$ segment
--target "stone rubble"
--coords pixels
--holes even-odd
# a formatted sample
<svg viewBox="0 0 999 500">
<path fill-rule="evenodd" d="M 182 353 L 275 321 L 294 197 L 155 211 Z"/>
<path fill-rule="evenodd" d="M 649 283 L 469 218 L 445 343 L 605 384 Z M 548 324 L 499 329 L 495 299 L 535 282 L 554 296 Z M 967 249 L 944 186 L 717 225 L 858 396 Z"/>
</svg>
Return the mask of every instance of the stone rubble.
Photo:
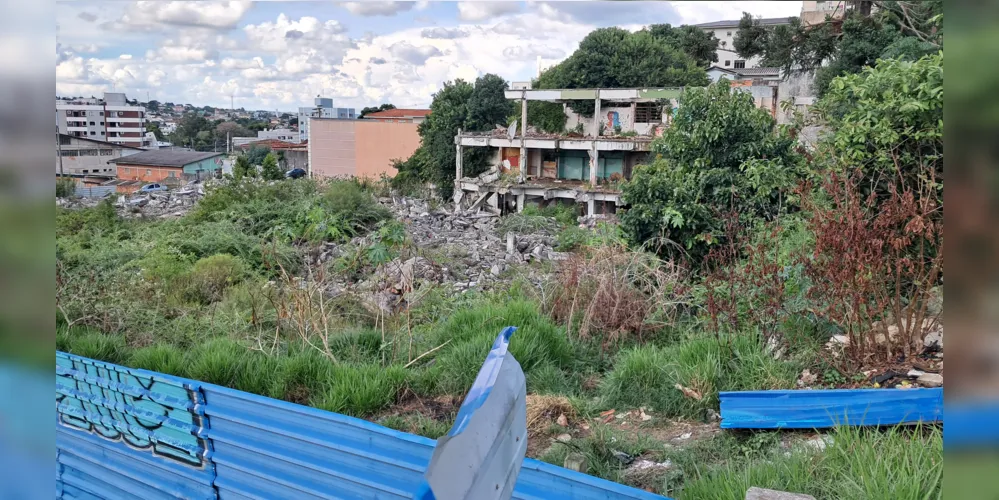
<svg viewBox="0 0 999 500">
<path fill-rule="evenodd" d="M 96 206 L 102 201 L 109 198 L 114 199 L 114 204 L 120 216 L 129 218 L 150 217 L 167 218 L 183 216 L 205 195 L 204 184 L 196 181 L 188 184 L 181 188 L 147 193 L 137 193 L 129 195 L 110 195 L 106 197 L 91 197 L 57 198 L 56 202 L 57 206 L 72 209 L 88 208 Z"/>
</svg>

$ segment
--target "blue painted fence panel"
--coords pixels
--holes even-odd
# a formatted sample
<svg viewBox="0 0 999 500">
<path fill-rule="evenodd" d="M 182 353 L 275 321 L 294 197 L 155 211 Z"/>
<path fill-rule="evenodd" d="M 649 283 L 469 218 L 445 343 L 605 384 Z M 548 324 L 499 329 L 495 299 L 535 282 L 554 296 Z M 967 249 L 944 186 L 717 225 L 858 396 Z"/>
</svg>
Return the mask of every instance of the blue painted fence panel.
<svg viewBox="0 0 999 500">
<path fill-rule="evenodd" d="M 940 422 L 943 418 L 943 390 L 938 388 L 922 388 L 918 389 L 858 389 L 720 392 L 721 428 L 749 428 L 764 429 L 787 428 L 825 428 L 841 425 L 871 426 L 923 422 Z"/>
<path fill-rule="evenodd" d="M 975 449 L 993 449 L 999 446 L 999 401 L 989 400 L 964 400 L 949 403 L 946 408 L 947 420 L 944 426 L 944 445 L 946 450 Z"/>
<path fill-rule="evenodd" d="M 138 499 L 181 498 L 262 499 L 305 498 L 410 498 L 418 489 L 436 444 L 434 440 L 389 429 L 363 420 L 209 384 L 101 362 L 57 352 L 57 498 L 134 498 Z M 569 499 L 589 500 L 664 499 L 653 494 L 530 459 L 524 459 L 512 498 L 528 500 Z"/>
<path fill-rule="evenodd" d="M 210 445 L 205 431 L 204 404 L 197 382 L 141 370 L 137 370 L 57 352 L 56 358 L 57 452 L 57 495 L 67 498 L 214 498 L 214 467 L 210 460 Z"/>
</svg>

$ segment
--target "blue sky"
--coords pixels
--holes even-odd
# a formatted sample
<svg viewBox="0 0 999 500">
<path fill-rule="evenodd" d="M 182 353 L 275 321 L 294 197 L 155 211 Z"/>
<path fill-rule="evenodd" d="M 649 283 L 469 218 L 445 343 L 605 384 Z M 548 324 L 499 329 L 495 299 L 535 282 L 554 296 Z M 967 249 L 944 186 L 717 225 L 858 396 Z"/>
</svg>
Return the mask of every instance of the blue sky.
<svg viewBox="0 0 999 500">
<path fill-rule="evenodd" d="M 333 98 L 338 106 L 360 107 L 389 102 L 401 107 L 425 107 L 445 81 L 493 72 L 511 81 L 525 80 L 536 75 L 538 56 L 546 67 L 568 56 L 587 33 L 599 27 L 614 26 L 635 30 L 652 23 L 690 24 L 738 18 L 744 10 L 763 17 L 798 15 L 802 2 L 638 2 L 513 1 L 393 2 L 320 2 L 227 0 L 215 1 L 59 2 L 57 11 L 57 95 L 98 95 L 105 91 L 123 91 L 131 97 L 227 107 L 232 95 L 238 108 L 291 110 L 309 103 L 317 93 Z"/>
</svg>

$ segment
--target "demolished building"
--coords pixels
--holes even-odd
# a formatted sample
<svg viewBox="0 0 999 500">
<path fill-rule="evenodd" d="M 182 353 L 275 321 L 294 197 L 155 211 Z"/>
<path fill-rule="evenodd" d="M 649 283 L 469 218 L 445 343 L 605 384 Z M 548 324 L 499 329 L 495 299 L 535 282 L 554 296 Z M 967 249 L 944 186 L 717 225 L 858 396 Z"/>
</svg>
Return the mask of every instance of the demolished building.
<svg viewBox="0 0 999 500">
<path fill-rule="evenodd" d="M 495 212 L 522 210 L 526 204 L 575 203 L 585 204 L 587 215 L 612 214 L 622 205 L 618 183 L 630 178 L 633 168 L 647 160 L 651 141 L 667 127 L 682 92 L 680 88 L 549 89 L 537 90 L 523 88 L 505 91 L 506 98 L 521 101 L 521 117 L 512 127 L 488 132 L 459 132 L 455 139 L 457 157 L 454 201 L 458 207 L 470 210 L 484 209 Z M 566 115 L 565 132 L 552 134 L 539 132 L 527 122 L 527 101 L 560 102 Z M 476 177 L 463 177 L 462 154 L 465 147 L 488 147 L 494 150 L 490 170 Z M 595 112 L 590 117 L 574 112 L 567 103 L 582 100 L 593 100 Z"/>
</svg>

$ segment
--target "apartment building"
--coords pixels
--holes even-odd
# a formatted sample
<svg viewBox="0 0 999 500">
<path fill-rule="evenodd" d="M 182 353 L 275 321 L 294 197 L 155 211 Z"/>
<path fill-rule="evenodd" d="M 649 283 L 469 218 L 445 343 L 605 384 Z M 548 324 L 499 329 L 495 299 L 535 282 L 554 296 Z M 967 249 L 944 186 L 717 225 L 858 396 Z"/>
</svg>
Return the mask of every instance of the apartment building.
<svg viewBox="0 0 999 500">
<path fill-rule="evenodd" d="M 309 136 L 309 119 L 314 118 L 352 120 L 357 119 L 357 111 L 353 108 L 337 108 L 333 107 L 333 99 L 317 96 L 314 101 L 314 107 L 300 107 L 298 113 L 299 142 L 308 140 Z"/>
<path fill-rule="evenodd" d="M 761 58 L 757 57 L 746 59 L 739 56 L 734 47 L 734 39 L 737 32 L 740 19 L 711 22 L 695 25 L 703 30 L 714 34 L 719 41 L 716 51 L 718 59 L 715 65 L 723 68 L 734 69 L 758 68 Z M 790 17 L 766 18 L 759 19 L 760 23 L 765 26 L 785 25 L 790 23 Z"/>
<path fill-rule="evenodd" d="M 71 136 L 109 142 L 126 146 L 139 147 L 149 146 L 145 136 L 145 109 L 141 106 L 128 105 L 125 93 L 104 93 L 103 98 L 93 98 L 65 100 L 61 99 L 56 101 L 56 117 L 58 133 Z"/>
</svg>

